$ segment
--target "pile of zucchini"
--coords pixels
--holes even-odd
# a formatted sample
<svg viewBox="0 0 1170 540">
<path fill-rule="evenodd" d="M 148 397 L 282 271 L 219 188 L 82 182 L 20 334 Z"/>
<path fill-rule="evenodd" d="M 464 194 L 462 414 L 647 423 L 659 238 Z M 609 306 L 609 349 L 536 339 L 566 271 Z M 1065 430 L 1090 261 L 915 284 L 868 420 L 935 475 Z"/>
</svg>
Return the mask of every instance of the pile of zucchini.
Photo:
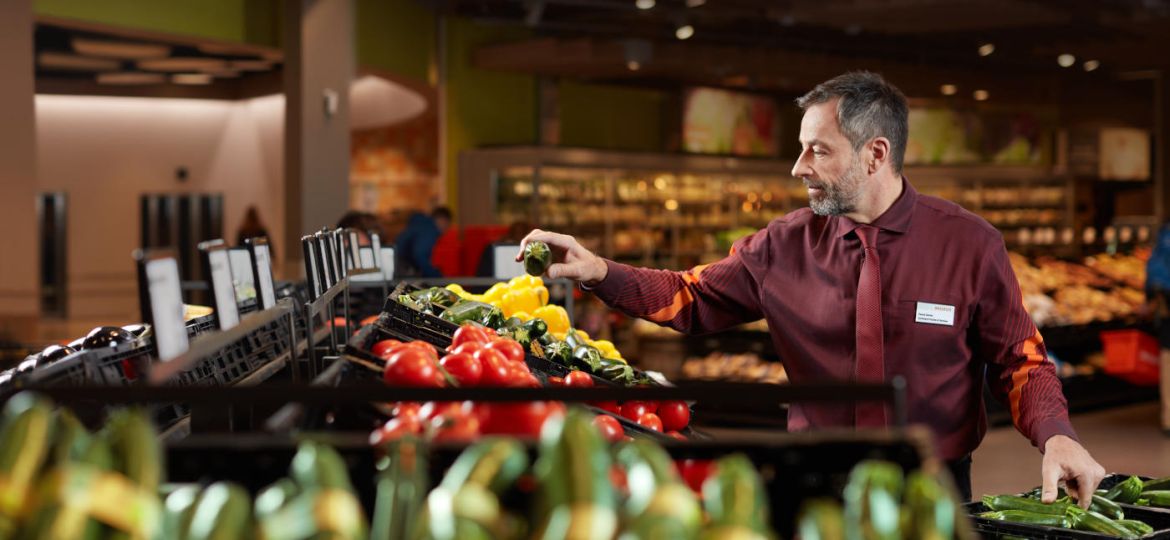
<svg viewBox="0 0 1170 540">
<path fill-rule="evenodd" d="M 1130 477 L 1125 481 L 1118 485 L 1130 483 L 1130 490 L 1133 491 L 1133 483 L 1141 482 L 1141 489 L 1140 493 L 1132 502 L 1127 500 L 1113 499 L 1118 502 L 1133 504 L 1137 506 L 1148 506 L 1155 507 L 1170 508 L 1170 477 L 1166 477 L 1147 480 L 1143 482 L 1138 477 Z M 1112 493 L 1113 489 L 1108 492 Z"/>
<path fill-rule="evenodd" d="M 610 448 L 591 421 L 592 415 L 580 409 L 570 409 L 565 416 L 550 420 L 543 431 L 535 463 L 530 463 L 524 446 L 512 439 L 486 438 L 463 451 L 433 490 L 428 482 L 424 443 L 407 438 L 395 442 L 380 465 L 376 506 L 371 539 L 447 540 L 452 539 L 560 539 L 569 538 L 606 540 L 739 538 L 763 540 L 776 537 L 768 524 L 768 508 L 762 480 L 747 458 L 733 455 L 718 461 L 715 474 L 704 483 L 702 501 L 680 478 L 668 454 L 654 442 L 642 438 Z M 516 491 L 529 491 L 533 479 L 536 483 L 532 509 L 509 508 L 504 505 Z M 615 464 L 626 473 L 628 492 L 623 493 L 611 479 Z M 517 512 L 531 510 L 527 516 Z"/>
<path fill-rule="evenodd" d="M 916 539 L 941 540 L 974 538 L 956 493 L 949 478 L 919 470 L 904 476 L 901 467 L 892 463 L 880 461 L 866 461 L 854 466 L 844 493 L 844 505 L 832 499 L 814 499 L 805 503 L 798 518 L 798 535 L 803 540 L 839 540 L 860 538 L 877 540 Z"/>
<path fill-rule="evenodd" d="M 470 322 L 495 330 L 501 335 L 514 339 L 533 355 L 570 368 L 581 370 L 607 380 L 628 386 L 652 384 L 652 380 L 644 374 L 636 371 L 624 361 L 604 357 L 599 349 L 584 342 L 574 329 L 570 329 L 563 340 L 549 333 L 547 324 L 542 319 L 533 319 L 526 322 L 515 317 L 505 318 L 500 308 L 478 301 L 462 299 L 452 291 L 438 286 L 401 295 L 396 299 L 399 303 L 458 325 Z"/>
<path fill-rule="evenodd" d="M 1106 490 L 1099 490 L 1094 494 L 1088 510 L 1082 509 L 1066 495 L 1051 504 L 1040 502 L 1041 490 L 1037 488 L 1021 496 L 1001 495 L 983 497 L 983 504 L 990 510 L 977 516 L 982 518 L 1033 525 L 1088 531 L 1118 538 L 1137 539 L 1155 532 L 1151 526 L 1138 520 L 1128 519 L 1119 503 L 1132 504 L 1140 502 L 1150 503 L 1146 493 L 1154 493 L 1158 497 L 1156 490 L 1145 491 L 1145 483 L 1137 477 L 1132 476 Z"/>
</svg>

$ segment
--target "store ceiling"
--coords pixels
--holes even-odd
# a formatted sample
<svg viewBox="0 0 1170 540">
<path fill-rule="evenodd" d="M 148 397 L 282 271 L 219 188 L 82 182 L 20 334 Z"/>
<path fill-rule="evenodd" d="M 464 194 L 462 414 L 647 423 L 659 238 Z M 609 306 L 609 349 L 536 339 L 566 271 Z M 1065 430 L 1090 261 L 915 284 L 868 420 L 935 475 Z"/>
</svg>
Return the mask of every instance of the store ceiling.
<svg viewBox="0 0 1170 540">
<path fill-rule="evenodd" d="M 576 73 L 603 79 L 674 80 L 792 91 L 823 78 L 822 74 L 860 67 L 920 75 L 918 84 L 937 95 L 942 83 L 985 79 L 1000 85 L 1000 91 L 1044 100 L 1055 85 L 1090 83 L 1142 76 L 1140 71 L 1170 69 L 1170 0 L 1120 0 L 1109 2 L 1086 0 L 656 0 L 429 0 L 435 8 L 488 23 L 530 27 L 536 36 L 531 41 L 487 46 L 478 51 L 476 60 L 482 67 L 557 75 Z M 675 34 L 683 25 L 691 25 L 694 34 L 683 42 Z M 1067 68 L 1058 65 L 1058 55 L 1071 54 L 1075 58 Z M 992 54 L 980 55 L 980 46 L 992 44 Z M 638 9 L 637 3 L 655 4 L 651 9 Z"/>
<path fill-rule="evenodd" d="M 232 44 L 115 28 L 69 20 L 39 18 L 35 32 L 35 60 L 37 93 L 236 99 L 280 92 L 281 54 L 280 50 L 241 44 Z"/>
</svg>

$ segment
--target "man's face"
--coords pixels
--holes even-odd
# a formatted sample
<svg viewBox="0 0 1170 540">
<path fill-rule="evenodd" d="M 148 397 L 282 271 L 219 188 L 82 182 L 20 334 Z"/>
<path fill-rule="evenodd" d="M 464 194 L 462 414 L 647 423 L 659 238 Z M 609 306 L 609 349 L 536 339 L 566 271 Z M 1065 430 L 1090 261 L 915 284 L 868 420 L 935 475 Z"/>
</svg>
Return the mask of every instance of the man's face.
<svg viewBox="0 0 1170 540">
<path fill-rule="evenodd" d="M 811 209 L 818 215 L 829 216 L 848 214 L 855 211 L 865 188 L 866 173 L 858 156 L 849 141 L 841 131 L 837 121 L 837 106 L 839 99 L 834 99 L 827 102 L 811 106 L 806 110 L 802 120 L 799 138 L 803 150 L 792 171 L 793 176 L 802 180 L 808 190 Z"/>
</svg>

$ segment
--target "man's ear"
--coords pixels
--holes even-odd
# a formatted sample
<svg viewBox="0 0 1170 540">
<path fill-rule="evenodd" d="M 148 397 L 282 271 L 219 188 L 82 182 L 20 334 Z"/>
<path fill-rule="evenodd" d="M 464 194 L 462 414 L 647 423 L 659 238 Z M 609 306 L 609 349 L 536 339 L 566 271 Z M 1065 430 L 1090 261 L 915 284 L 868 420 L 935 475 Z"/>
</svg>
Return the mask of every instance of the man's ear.
<svg viewBox="0 0 1170 540">
<path fill-rule="evenodd" d="M 890 161 L 890 144 L 889 140 L 883 137 L 878 137 L 869 143 L 869 154 L 867 162 L 867 173 L 874 174 Z"/>
</svg>

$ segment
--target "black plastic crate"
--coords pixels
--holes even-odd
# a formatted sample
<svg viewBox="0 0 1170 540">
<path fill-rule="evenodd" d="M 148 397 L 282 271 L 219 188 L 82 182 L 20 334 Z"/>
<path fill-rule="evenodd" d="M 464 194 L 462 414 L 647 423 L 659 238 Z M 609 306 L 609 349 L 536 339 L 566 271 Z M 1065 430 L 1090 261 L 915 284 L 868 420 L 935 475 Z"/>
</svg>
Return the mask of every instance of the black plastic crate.
<svg viewBox="0 0 1170 540">
<path fill-rule="evenodd" d="M 218 330 L 218 326 L 216 318 L 213 313 L 205 316 L 197 317 L 186 322 L 187 333 L 189 338 L 211 331 Z"/>
<path fill-rule="evenodd" d="M 1022 538 L 1041 540 L 1088 540 L 1109 538 L 1113 537 L 1099 533 L 1016 523 L 980 518 L 976 515 L 990 510 L 981 502 L 972 502 L 965 505 L 975 529 L 983 538 L 991 540 L 999 539 Z M 1127 507 L 1124 511 L 1127 519 L 1135 519 L 1146 523 L 1155 529 L 1155 533 L 1141 537 L 1150 540 L 1170 539 L 1170 514 L 1154 511 L 1140 507 Z"/>
<path fill-rule="evenodd" d="M 235 343 L 217 352 L 178 376 L 173 384 L 188 386 L 193 385 L 229 385 L 234 384 L 250 375 L 256 370 L 288 352 L 290 345 L 288 323 L 287 318 L 281 318 L 248 335 L 245 339 Z"/>
</svg>

